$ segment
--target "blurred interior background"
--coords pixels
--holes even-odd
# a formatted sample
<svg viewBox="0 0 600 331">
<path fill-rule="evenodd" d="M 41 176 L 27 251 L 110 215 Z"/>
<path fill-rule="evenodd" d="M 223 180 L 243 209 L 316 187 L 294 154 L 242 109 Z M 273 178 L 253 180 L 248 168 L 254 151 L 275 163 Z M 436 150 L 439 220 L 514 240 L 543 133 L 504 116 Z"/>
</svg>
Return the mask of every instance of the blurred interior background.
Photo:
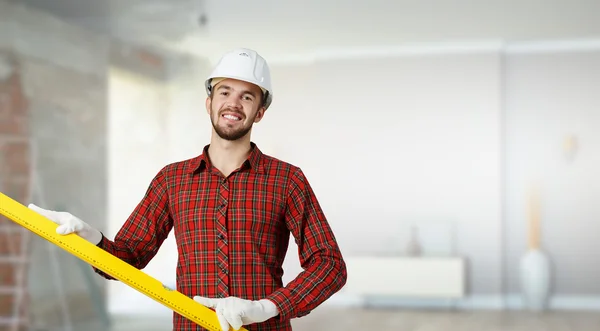
<svg viewBox="0 0 600 331">
<path fill-rule="evenodd" d="M 24 203 L 33 202 L 45 208 L 69 211 L 113 237 L 144 193 L 152 177 L 163 165 L 198 155 L 209 140 L 211 127 L 205 108 L 204 79 L 222 53 L 236 47 L 254 48 L 271 63 L 275 101 L 252 135 L 262 151 L 302 167 L 321 201 L 347 260 L 349 275 L 346 287 L 311 314 L 293 322 L 297 330 L 600 330 L 600 240 L 600 179 L 600 19 L 600 3 L 596 0 L 501 1 L 443 0 L 347 2 L 323 1 L 143 0 L 0 0 L 0 191 Z M 101 280 L 81 261 L 4 219 L 0 224 L 0 330 L 170 330 L 171 311 L 121 283 Z M 171 236 L 145 271 L 168 286 L 175 286 L 176 246 Z M 293 240 L 286 261 L 286 283 L 301 270 Z"/>
</svg>

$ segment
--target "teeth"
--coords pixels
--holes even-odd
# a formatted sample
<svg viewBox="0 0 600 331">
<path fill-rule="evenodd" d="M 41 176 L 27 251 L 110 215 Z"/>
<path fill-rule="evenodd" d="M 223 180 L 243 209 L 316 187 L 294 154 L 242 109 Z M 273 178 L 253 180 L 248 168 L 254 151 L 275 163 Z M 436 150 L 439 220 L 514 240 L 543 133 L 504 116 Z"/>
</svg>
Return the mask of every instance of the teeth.
<svg viewBox="0 0 600 331">
<path fill-rule="evenodd" d="M 240 118 L 236 116 L 227 114 L 223 116 L 226 118 L 232 120 L 240 120 Z"/>
</svg>

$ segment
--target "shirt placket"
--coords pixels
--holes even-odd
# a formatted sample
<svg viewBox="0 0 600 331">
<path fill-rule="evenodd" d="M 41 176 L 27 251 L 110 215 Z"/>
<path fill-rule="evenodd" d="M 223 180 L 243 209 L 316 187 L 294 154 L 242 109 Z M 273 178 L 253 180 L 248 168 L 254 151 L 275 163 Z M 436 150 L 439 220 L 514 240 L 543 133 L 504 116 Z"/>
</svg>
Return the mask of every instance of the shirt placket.
<svg viewBox="0 0 600 331">
<path fill-rule="evenodd" d="M 230 197 L 229 184 L 227 178 L 222 178 L 219 190 L 219 208 L 217 214 L 216 230 L 218 238 L 217 249 L 218 279 L 219 280 L 217 288 L 220 296 L 225 297 L 229 295 L 229 262 L 228 258 L 229 252 L 228 248 L 227 213 L 229 206 L 229 195 Z"/>
</svg>

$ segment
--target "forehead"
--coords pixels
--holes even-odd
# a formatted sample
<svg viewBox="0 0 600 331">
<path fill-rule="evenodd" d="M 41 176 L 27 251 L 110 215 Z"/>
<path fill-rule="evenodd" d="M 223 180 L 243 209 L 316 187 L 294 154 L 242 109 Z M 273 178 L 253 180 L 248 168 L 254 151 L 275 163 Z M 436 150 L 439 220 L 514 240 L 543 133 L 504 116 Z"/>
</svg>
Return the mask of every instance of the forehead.
<svg viewBox="0 0 600 331">
<path fill-rule="evenodd" d="M 261 94 L 261 89 L 254 84 L 239 80 L 227 78 L 217 83 L 214 87 L 215 91 L 221 88 L 225 88 L 229 90 L 240 92 L 251 92 Z"/>
</svg>

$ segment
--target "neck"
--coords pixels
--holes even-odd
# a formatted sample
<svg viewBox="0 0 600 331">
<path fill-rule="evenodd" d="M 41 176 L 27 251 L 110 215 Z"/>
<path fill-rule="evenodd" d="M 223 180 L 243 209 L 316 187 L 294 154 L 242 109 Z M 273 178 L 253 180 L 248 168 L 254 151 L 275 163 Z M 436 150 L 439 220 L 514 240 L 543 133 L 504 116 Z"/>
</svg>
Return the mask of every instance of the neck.
<svg viewBox="0 0 600 331">
<path fill-rule="evenodd" d="M 208 151 L 212 165 L 218 169 L 223 175 L 227 176 L 240 167 L 250 154 L 251 150 L 250 136 L 248 135 L 236 141 L 230 141 L 222 139 L 213 131 L 210 144 Z"/>
</svg>

